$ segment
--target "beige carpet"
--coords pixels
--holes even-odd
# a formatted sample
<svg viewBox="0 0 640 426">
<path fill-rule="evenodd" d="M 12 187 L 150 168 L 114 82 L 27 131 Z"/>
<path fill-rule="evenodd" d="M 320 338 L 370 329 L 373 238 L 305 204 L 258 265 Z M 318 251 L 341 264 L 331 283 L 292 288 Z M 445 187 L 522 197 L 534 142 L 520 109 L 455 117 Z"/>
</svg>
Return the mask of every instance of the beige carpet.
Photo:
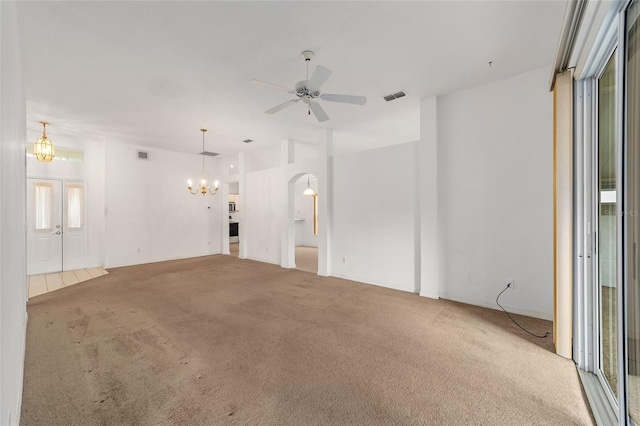
<svg viewBox="0 0 640 426">
<path fill-rule="evenodd" d="M 22 419 L 22 425 L 451 425 L 550 425 L 593 424 L 573 362 L 552 354 L 550 337 L 541 341 L 522 333 L 500 312 L 333 278 L 322 278 L 309 273 L 227 256 L 207 257 L 114 269 L 106 276 L 30 299 Z M 539 334 L 552 328 L 550 322 L 517 316 L 524 326 Z"/>
</svg>

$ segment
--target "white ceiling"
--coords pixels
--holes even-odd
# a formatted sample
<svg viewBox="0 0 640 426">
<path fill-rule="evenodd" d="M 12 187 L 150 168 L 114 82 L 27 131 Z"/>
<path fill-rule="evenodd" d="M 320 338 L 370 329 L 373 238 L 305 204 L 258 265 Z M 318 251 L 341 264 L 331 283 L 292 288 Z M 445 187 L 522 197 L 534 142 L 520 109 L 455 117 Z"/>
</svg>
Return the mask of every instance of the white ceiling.
<svg viewBox="0 0 640 426">
<path fill-rule="evenodd" d="M 229 155 L 242 151 L 260 148 L 286 138 L 314 141 L 319 127 L 333 127 L 336 151 L 355 151 L 419 139 L 419 99 L 446 94 L 552 64 L 565 8 L 566 1 L 378 2 L 119 2 L 26 2 L 18 3 L 19 40 L 22 47 L 27 99 L 29 137 L 35 140 L 40 130 L 39 120 L 49 120 L 48 134 L 54 142 L 64 147 L 64 140 L 94 138 L 131 143 L 197 154 L 201 147 L 200 127 L 207 127 L 207 150 Z M 289 87 L 305 77 L 306 67 L 299 54 L 307 48 L 317 53 L 309 70 L 320 64 L 335 72 L 322 88 L 324 92 L 368 96 L 368 103 L 364 107 L 330 102 L 322 103 L 331 120 L 319 124 L 301 102 L 273 116 L 262 112 L 293 97 L 289 94 L 250 86 L 248 80 L 257 79 Z M 408 91 L 408 97 L 387 103 L 381 96 L 401 90 Z M 252 145 L 241 142 L 247 137 L 256 140 Z"/>
</svg>

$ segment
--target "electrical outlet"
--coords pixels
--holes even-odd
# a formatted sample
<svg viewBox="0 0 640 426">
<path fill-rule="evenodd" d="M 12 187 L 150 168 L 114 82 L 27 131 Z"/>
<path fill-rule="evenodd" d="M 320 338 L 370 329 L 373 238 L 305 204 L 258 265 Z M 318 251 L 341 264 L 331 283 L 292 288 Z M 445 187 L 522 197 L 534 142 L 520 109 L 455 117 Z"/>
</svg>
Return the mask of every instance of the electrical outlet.
<svg viewBox="0 0 640 426">
<path fill-rule="evenodd" d="M 511 279 L 507 279 L 506 282 L 507 287 L 514 289 L 515 287 L 515 280 Z"/>
</svg>

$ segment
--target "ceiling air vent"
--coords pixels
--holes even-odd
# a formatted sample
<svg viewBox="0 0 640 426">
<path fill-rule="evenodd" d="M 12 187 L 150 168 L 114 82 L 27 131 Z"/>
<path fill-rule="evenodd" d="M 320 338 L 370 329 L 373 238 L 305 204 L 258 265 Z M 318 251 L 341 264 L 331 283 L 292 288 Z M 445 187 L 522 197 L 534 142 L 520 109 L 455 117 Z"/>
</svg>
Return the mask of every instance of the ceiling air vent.
<svg viewBox="0 0 640 426">
<path fill-rule="evenodd" d="M 209 152 L 210 151 L 205 151 L 198 154 L 200 155 L 204 155 L 214 157 L 219 155 L 219 153 Z"/>
<path fill-rule="evenodd" d="M 393 100 L 407 96 L 407 93 L 404 91 L 399 91 L 401 92 L 394 93 L 389 95 L 383 96 L 384 100 L 388 102 Z"/>
<path fill-rule="evenodd" d="M 245 143 L 251 143 L 254 141 L 251 139 L 246 139 L 242 141 Z"/>
<path fill-rule="evenodd" d="M 138 159 L 145 160 L 149 159 L 148 158 L 148 152 L 138 151 Z"/>
</svg>

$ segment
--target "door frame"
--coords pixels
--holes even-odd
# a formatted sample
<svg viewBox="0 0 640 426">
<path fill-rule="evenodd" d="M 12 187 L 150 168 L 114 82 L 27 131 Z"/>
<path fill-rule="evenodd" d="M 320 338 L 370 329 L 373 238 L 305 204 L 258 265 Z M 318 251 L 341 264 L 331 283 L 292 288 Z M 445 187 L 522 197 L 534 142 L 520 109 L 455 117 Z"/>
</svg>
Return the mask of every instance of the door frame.
<svg viewBox="0 0 640 426">
<path fill-rule="evenodd" d="M 66 235 L 68 228 L 67 212 L 67 208 L 65 203 L 67 199 L 67 184 L 79 183 L 83 185 L 83 207 L 84 231 L 82 246 L 83 259 L 81 260 L 82 268 L 72 268 L 75 269 L 82 269 L 86 267 L 87 262 L 86 255 L 89 239 L 88 234 L 89 230 L 88 197 L 89 193 L 88 188 L 88 179 L 65 178 L 36 175 L 30 175 L 26 177 L 26 183 L 30 180 L 57 181 L 61 183 L 61 230 L 62 234 L 61 243 L 61 267 L 60 271 L 52 271 L 51 273 L 67 271 L 71 269 L 66 267 L 68 261 L 65 257 L 65 253 Z M 25 194 L 25 203 L 28 203 L 27 198 Z M 27 222 L 26 226 L 30 226 Z M 25 184 L 25 191 L 27 186 Z M 27 250 L 29 250 L 28 245 Z M 28 259 L 28 251 L 27 252 Z"/>
<path fill-rule="evenodd" d="M 618 424 L 625 425 L 630 423 L 628 408 L 627 343 L 627 287 L 624 280 L 626 251 L 625 219 L 621 213 L 627 210 L 624 154 L 626 150 L 625 119 L 626 61 L 626 11 L 633 0 L 616 2 L 601 28 L 595 28 L 599 33 L 596 42 L 588 55 L 584 68 L 576 80 L 575 115 L 575 179 L 576 185 L 575 206 L 576 256 L 574 268 L 577 272 L 575 284 L 575 322 L 574 357 L 580 369 L 594 373 L 597 377 L 605 397 L 616 416 Z M 598 130 L 598 79 L 601 75 L 614 50 L 616 50 L 616 140 L 616 240 L 617 336 L 617 399 L 612 395 L 601 374 L 600 331 L 601 320 L 598 265 L 599 261 L 598 238 L 599 203 Z M 599 402 L 591 402 L 597 406 Z"/>
</svg>

